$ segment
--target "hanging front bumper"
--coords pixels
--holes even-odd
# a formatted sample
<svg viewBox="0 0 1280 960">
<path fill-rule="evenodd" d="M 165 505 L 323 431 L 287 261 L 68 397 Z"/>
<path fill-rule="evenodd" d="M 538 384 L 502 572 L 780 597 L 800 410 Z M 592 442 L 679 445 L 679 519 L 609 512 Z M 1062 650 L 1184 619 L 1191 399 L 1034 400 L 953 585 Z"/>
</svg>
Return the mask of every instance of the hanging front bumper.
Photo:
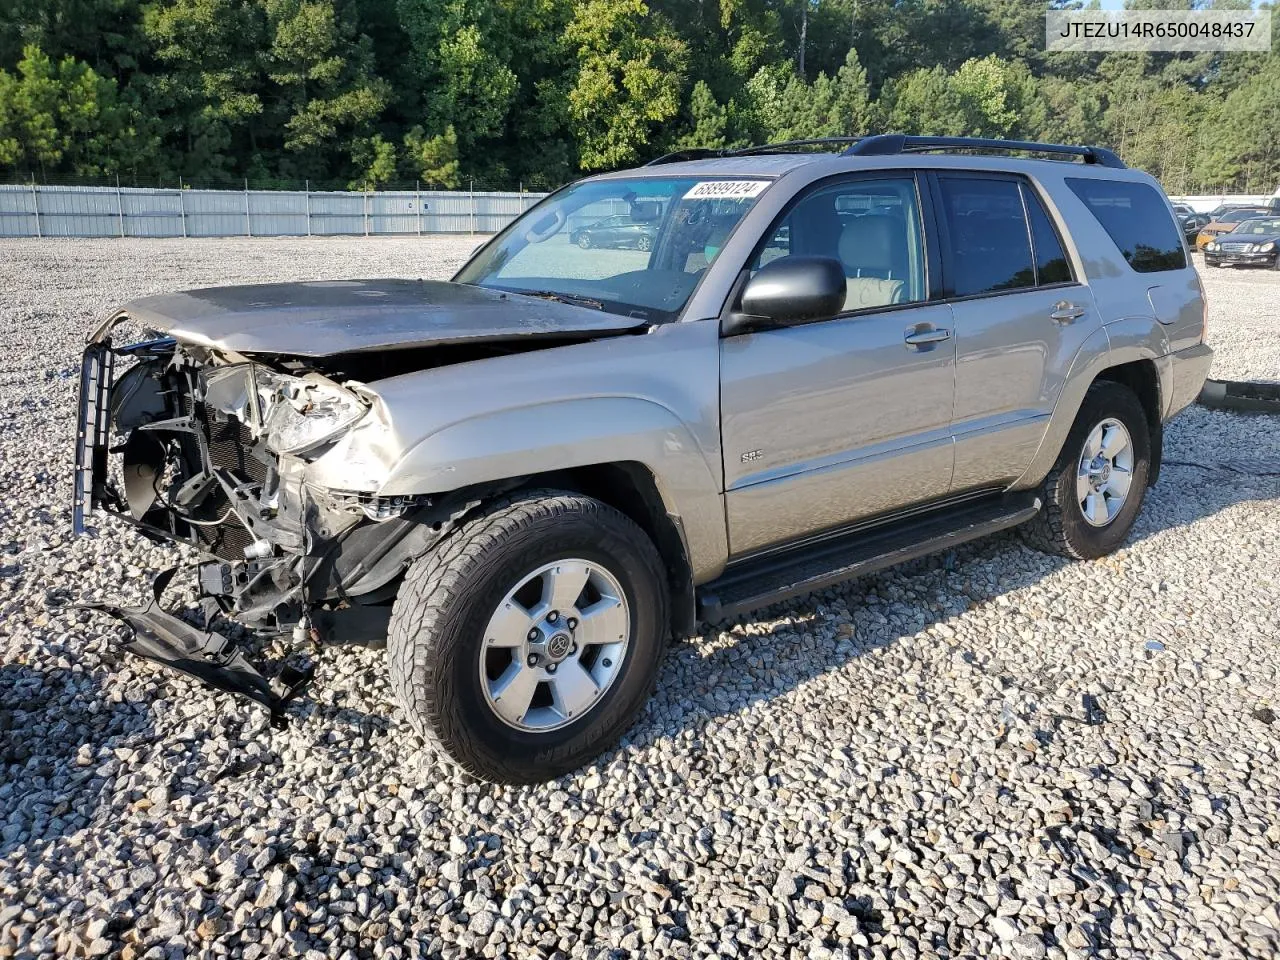
<svg viewBox="0 0 1280 960">
<path fill-rule="evenodd" d="M 176 571 L 172 567 L 154 579 L 152 600 L 143 607 L 124 607 L 102 602 L 78 604 L 79 608 L 101 611 L 125 623 L 132 634 L 121 645 L 126 651 L 196 678 L 216 689 L 246 698 L 263 706 L 269 711 L 271 725 L 279 730 L 286 725 L 286 708 L 311 682 L 315 666 L 299 669 L 286 665 L 273 680 L 269 680 L 250 662 L 234 640 L 214 630 L 202 630 L 160 608 L 160 598 Z"/>
</svg>

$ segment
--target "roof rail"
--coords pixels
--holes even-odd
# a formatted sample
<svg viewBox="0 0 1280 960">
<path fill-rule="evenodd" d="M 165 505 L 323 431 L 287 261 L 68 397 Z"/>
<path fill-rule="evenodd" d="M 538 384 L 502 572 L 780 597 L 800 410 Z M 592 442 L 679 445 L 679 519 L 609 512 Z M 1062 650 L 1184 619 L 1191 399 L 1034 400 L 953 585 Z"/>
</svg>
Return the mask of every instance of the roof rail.
<svg viewBox="0 0 1280 960">
<path fill-rule="evenodd" d="M 724 156 L 725 150 L 717 148 L 693 148 L 673 152 L 660 156 L 646 163 L 645 166 L 650 166 L 694 160 L 706 159 Z"/>
<path fill-rule="evenodd" d="M 791 140 L 752 146 L 726 152 L 725 156 L 738 156 L 777 152 L 788 152 L 790 148 L 808 146 L 834 146 L 842 144 L 856 144 L 867 138 L 860 136 L 839 136 Z"/>
<path fill-rule="evenodd" d="M 833 147 L 856 143 L 866 138 L 851 136 L 830 137 L 791 140 L 732 149 L 728 148 L 692 148 L 666 154 L 648 162 L 644 166 L 651 166 L 679 162 L 705 159 L 789 152 L 792 148 L 811 146 L 829 146 Z"/>
<path fill-rule="evenodd" d="M 1112 150 L 1094 146 L 1082 146 L 984 138 L 913 136 L 898 134 L 885 134 L 860 139 L 843 151 L 843 156 L 874 156 L 949 149 L 975 149 L 1062 154 L 1082 157 L 1084 163 L 1123 169 L 1128 167 Z"/>
</svg>

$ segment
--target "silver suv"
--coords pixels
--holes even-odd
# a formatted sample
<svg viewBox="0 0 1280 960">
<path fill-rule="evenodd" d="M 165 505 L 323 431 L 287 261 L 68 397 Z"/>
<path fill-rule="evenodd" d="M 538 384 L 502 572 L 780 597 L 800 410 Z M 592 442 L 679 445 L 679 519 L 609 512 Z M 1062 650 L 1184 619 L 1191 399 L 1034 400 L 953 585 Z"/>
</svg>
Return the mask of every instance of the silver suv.
<svg viewBox="0 0 1280 960">
<path fill-rule="evenodd" d="M 264 704 L 278 724 L 311 670 L 291 658 L 259 669 L 226 622 L 308 643 L 387 643 L 389 671 L 409 722 L 474 775 L 503 782 L 541 781 L 581 766 L 621 735 L 651 693 L 667 637 L 1018 524 L 1035 547 L 1076 558 L 1097 558 L 1121 545 L 1159 472 L 1163 424 L 1197 396 L 1209 366 L 1203 294 L 1171 206 L 1155 181 L 1096 147 L 886 136 L 670 155 L 642 168 L 588 178 L 556 192 L 478 249 L 452 281 L 339 281 L 209 289 L 142 299 L 122 307 L 90 338 L 82 376 L 75 505 L 77 529 L 101 506 L 151 537 L 193 545 L 204 618 L 180 619 L 159 604 L 169 570 L 145 607 L 98 606 L 131 625 L 127 649 Z M 614 217 L 647 244 L 581 244 L 583 229 Z M 117 347 L 110 334 L 125 319 L 150 338 Z"/>
</svg>

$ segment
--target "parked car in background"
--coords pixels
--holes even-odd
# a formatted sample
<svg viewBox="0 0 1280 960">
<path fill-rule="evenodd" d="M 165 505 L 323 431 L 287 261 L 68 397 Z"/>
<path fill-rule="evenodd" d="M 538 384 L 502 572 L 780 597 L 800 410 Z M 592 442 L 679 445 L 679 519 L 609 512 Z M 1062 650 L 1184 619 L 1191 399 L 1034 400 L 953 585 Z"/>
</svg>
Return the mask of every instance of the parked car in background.
<svg viewBox="0 0 1280 960">
<path fill-rule="evenodd" d="M 1185 238 L 1189 244 L 1193 244 L 1201 228 L 1211 221 L 1210 215 L 1202 213 L 1198 213 L 1187 204 L 1175 203 L 1173 207 Z"/>
<path fill-rule="evenodd" d="M 1214 212 L 1210 221 L 1202 227 L 1196 237 L 1196 249 L 1203 250 L 1210 241 L 1220 234 L 1230 233 L 1241 223 L 1249 219 L 1270 216 L 1271 212 L 1268 206 L 1240 206 Z"/>
<path fill-rule="evenodd" d="M 625 214 L 608 217 L 573 231 L 570 235 L 571 242 L 584 249 L 595 247 L 601 248 L 651 250 L 656 231 L 655 223 L 637 221 L 630 216 Z"/>
<path fill-rule="evenodd" d="M 73 521 L 80 532 L 98 506 L 156 540 L 188 545 L 202 556 L 194 571 L 208 625 L 196 627 L 159 604 L 174 569 L 160 575 L 145 606 L 92 603 L 132 627 L 121 647 L 264 705 L 278 724 L 310 673 L 261 673 L 240 644 L 243 629 L 292 637 L 297 645 L 386 641 L 389 677 L 407 722 L 474 776 L 515 784 L 546 780 L 588 763 L 628 729 L 658 682 L 668 638 L 1020 524 L 1032 547 L 1071 559 L 1099 558 L 1123 546 L 1160 471 L 1164 424 L 1198 396 L 1212 360 L 1201 284 L 1159 183 L 1102 148 L 891 135 L 669 154 L 641 168 L 593 176 L 551 194 L 476 251 L 452 281 L 356 280 L 219 288 L 141 298 L 113 312 L 91 337 L 82 365 Z M 564 242 L 580 210 L 625 204 L 651 230 L 649 254 L 623 256 Z M 122 322 L 151 332 L 141 343 L 112 342 Z M 1058 161 L 972 154 L 973 149 L 1058 155 Z"/>
<path fill-rule="evenodd" d="M 1251 265 L 1280 269 L 1280 217 L 1250 219 L 1241 223 L 1229 233 L 1221 234 L 1205 246 L 1204 252 L 1206 265 L 1214 267 L 1236 265 L 1240 266 Z"/>
</svg>

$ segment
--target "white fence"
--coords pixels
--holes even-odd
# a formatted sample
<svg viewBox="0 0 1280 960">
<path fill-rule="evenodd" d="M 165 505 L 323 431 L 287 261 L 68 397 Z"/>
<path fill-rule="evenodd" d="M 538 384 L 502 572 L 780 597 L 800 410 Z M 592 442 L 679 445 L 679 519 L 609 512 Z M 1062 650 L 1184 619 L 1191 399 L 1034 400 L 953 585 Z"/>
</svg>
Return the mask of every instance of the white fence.
<svg viewBox="0 0 1280 960">
<path fill-rule="evenodd" d="M 1280 189 L 1275 195 L 1256 195 L 1234 194 L 1210 195 L 1170 196 L 1171 200 L 1176 203 L 1185 203 L 1198 213 L 1208 213 L 1223 204 L 1258 205 L 1264 205 L 1280 197 Z"/>
<path fill-rule="evenodd" d="M 337 192 L 128 188 L 106 187 L 51 186 L 29 185 L 0 185 L 0 237 L 212 237 L 235 236 L 384 235 L 497 232 L 546 194 L 518 192 L 422 191 Z"/>
</svg>

